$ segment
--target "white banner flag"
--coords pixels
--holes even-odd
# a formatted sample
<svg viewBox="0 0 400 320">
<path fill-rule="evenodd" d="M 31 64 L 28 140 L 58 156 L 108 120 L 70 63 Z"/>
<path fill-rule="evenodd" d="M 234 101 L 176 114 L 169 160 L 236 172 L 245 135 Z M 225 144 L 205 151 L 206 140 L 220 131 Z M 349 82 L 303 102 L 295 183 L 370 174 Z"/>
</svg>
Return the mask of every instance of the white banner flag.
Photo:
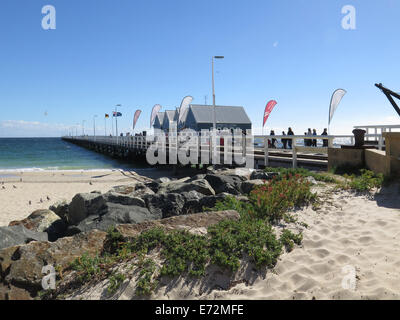
<svg viewBox="0 0 400 320">
<path fill-rule="evenodd" d="M 333 94 L 331 100 L 329 112 L 329 119 L 328 123 L 329 125 L 337 108 L 343 97 L 347 92 L 346 90 L 342 89 L 337 89 Z"/>
<path fill-rule="evenodd" d="M 155 105 L 154 105 L 152 110 L 150 122 L 150 127 L 152 126 L 155 120 L 157 114 L 160 110 L 162 108 L 161 105 L 157 104 Z"/>
<path fill-rule="evenodd" d="M 193 97 L 191 96 L 188 96 L 184 97 L 181 103 L 179 111 L 179 115 L 178 124 L 183 124 L 184 119 L 185 120 L 189 107 L 189 106 L 193 100 Z"/>
</svg>

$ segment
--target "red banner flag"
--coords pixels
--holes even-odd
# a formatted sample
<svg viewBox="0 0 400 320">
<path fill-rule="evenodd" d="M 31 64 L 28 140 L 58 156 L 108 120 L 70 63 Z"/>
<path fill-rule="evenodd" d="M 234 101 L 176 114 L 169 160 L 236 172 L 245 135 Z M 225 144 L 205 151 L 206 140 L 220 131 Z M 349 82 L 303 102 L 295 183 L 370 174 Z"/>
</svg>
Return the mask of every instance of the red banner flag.
<svg viewBox="0 0 400 320">
<path fill-rule="evenodd" d="M 268 102 L 265 108 L 263 122 L 263 127 L 264 127 L 267 120 L 274 107 L 276 106 L 277 102 L 274 100 L 272 100 Z"/>
<path fill-rule="evenodd" d="M 134 113 L 133 126 L 133 131 L 135 128 L 135 126 L 139 117 L 141 113 L 141 110 L 136 110 L 135 115 Z"/>
</svg>

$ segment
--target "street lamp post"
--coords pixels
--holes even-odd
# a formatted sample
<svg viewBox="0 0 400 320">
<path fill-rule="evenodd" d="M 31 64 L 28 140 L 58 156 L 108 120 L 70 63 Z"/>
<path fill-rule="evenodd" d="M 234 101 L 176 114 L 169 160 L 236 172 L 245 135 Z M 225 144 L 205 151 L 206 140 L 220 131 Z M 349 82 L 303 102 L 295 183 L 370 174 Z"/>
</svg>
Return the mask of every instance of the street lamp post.
<svg viewBox="0 0 400 320">
<path fill-rule="evenodd" d="M 118 138 L 118 125 L 117 121 L 118 117 L 117 111 L 117 107 L 121 107 L 122 106 L 121 104 L 117 104 L 115 107 L 116 124 L 116 135 Z"/>
<path fill-rule="evenodd" d="M 216 109 L 215 94 L 214 75 L 214 59 L 224 59 L 224 56 L 213 56 L 212 59 L 212 84 L 213 104 L 213 150 L 213 167 L 215 170 L 215 165 L 214 163 L 216 159 L 217 154 L 216 153 L 217 149 L 216 148 Z"/>
</svg>

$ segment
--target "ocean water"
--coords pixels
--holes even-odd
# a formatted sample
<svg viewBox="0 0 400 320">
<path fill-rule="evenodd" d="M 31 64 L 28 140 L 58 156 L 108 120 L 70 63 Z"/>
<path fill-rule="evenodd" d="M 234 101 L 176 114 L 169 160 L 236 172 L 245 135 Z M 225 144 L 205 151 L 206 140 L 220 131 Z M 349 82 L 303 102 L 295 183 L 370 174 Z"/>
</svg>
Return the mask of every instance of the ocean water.
<svg viewBox="0 0 400 320">
<path fill-rule="evenodd" d="M 64 141 L 60 138 L 0 138 L 0 171 L 10 171 L 9 175 L 14 171 L 65 170 L 85 170 L 108 169 L 131 169 L 135 167 L 133 163 L 118 161 L 110 158 L 106 156 L 86 149 Z"/>
</svg>

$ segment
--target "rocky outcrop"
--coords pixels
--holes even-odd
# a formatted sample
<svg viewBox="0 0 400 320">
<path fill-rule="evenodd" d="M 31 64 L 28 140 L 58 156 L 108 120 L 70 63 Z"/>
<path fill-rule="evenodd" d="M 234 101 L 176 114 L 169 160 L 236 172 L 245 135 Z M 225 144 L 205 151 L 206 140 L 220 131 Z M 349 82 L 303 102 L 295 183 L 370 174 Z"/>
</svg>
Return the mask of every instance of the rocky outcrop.
<svg viewBox="0 0 400 320">
<path fill-rule="evenodd" d="M 160 214 L 152 213 L 147 209 L 141 206 L 117 204 L 118 203 L 106 203 L 105 209 L 103 210 L 104 214 L 100 215 L 91 215 L 76 225 L 69 226 L 66 233 L 66 236 L 71 236 L 81 232 L 85 232 L 96 229 L 104 231 L 108 231 L 110 227 L 120 224 L 134 224 L 162 218 Z"/>
<path fill-rule="evenodd" d="M 162 183 L 159 187 L 157 193 L 181 193 L 186 192 L 195 191 L 204 195 L 215 195 L 215 192 L 206 179 L 199 179 L 197 180 L 181 182 L 174 182 Z"/>
<path fill-rule="evenodd" d="M 32 231 L 26 228 L 22 224 L 18 225 L 4 227 L 0 227 L 0 249 L 1 249 L 17 245 L 24 244 L 28 243 L 32 241 L 48 241 L 48 237 L 47 233 L 43 232 L 38 232 Z"/>
<path fill-rule="evenodd" d="M 208 182 L 214 190 L 215 190 L 216 194 L 223 193 L 227 193 L 235 195 L 239 195 L 240 193 L 240 186 L 243 181 L 246 181 L 246 179 L 240 176 L 219 175 L 213 174 L 208 174 L 203 178 L 208 181 Z"/>
<path fill-rule="evenodd" d="M 248 194 L 257 186 L 265 184 L 263 180 L 259 180 L 253 180 L 245 181 L 241 183 L 241 189 L 242 193 L 247 194 Z"/>
<path fill-rule="evenodd" d="M 55 242 L 34 242 L 24 245 L 15 246 L 0 250 L 0 300 L 11 299 L 31 299 L 37 296 L 38 292 L 42 290 L 41 284 L 43 277 L 42 270 L 44 266 L 49 265 L 55 266 L 57 270 L 58 276 L 62 282 L 63 277 L 71 262 L 85 254 L 93 257 L 102 252 L 104 247 L 107 233 L 97 230 L 92 230 L 89 232 L 85 232 L 69 237 L 59 239 Z M 156 227 L 161 227 L 167 230 L 174 230 L 172 229 L 185 230 L 195 233 L 204 233 L 206 228 L 223 220 L 228 219 L 237 220 L 241 216 L 235 211 L 223 211 L 221 212 L 211 212 L 172 217 L 167 219 L 147 221 L 136 224 L 118 225 L 117 230 L 121 233 L 124 238 L 131 238 L 136 236 L 145 230 Z"/>
<path fill-rule="evenodd" d="M 256 170 L 251 173 L 250 180 L 270 180 L 274 177 L 279 175 L 279 173 L 271 172 L 266 172 L 262 170 Z"/>
<path fill-rule="evenodd" d="M 106 202 L 105 198 L 102 194 L 95 192 L 97 193 L 82 193 L 75 195 L 70 204 L 69 204 L 67 220 L 69 224 L 77 225 L 77 224 L 86 218 L 91 215 L 99 215 L 105 207 Z"/>
<path fill-rule="evenodd" d="M 67 227 L 67 225 L 60 217 L 50 210 L 45 209 L 43 210 L 36 210 L 30 215 L 26 218 L 20 221 L 12 221 L 9 226 L 23 225 L 26 229 L 36 232 L 47 232 L 49 241 L 54 241 L 63 235 Z"/>
<path fill-rule="evenodd" d="M 94 256 L 102 250 L 104 241 L 106 237 L 106 233 L 98 230 L 94 230 L 89 233 L 83 233 L 75 236 L 60 239 L 55 242 L 32 242 L 26 245 L 15 246 L 0 250 L 0 300 L 13 299 L 26 299 L 35 297 L 42 288 L 41 283 L 43 277 L 42 268 L 46 265 L 53 265 L 62 270 L 68 267 L 71 262 L 76 258 L 86 254 Z"/>
</svg>

